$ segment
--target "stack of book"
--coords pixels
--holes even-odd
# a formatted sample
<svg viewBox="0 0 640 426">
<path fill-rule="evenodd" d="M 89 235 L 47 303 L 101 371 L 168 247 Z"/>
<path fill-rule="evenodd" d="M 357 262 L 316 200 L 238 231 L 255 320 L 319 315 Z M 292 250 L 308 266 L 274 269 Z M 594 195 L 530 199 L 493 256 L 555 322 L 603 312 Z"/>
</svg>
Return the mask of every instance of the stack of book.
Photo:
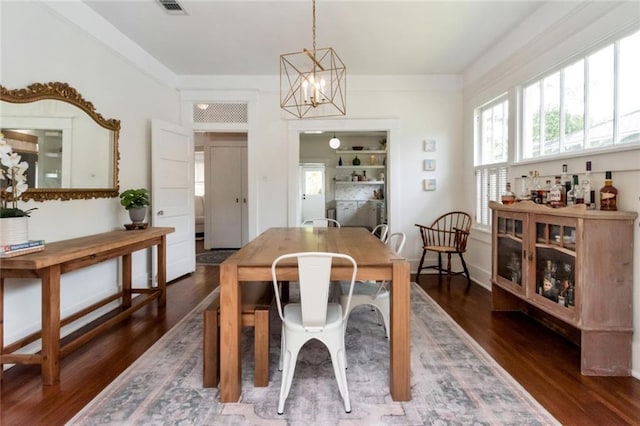
<svg viewBox="0 0 640 426">
<path fill-rule="evenodd" d="M 4 245 L 0 245 L 0 258 L 7 258 L 25 254 L 32 253 L 44 250 L 45 246 L 45 240 L 30 240 L 30 241 L 23 243 Z"/>
</svg>

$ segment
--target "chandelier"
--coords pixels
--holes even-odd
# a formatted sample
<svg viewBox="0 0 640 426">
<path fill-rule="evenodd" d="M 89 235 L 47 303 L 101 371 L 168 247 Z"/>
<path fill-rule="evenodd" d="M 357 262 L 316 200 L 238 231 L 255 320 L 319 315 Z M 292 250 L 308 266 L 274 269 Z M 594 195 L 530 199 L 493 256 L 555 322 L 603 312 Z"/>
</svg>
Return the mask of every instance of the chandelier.
<svg viewBox="0 0 640 426">
<path fill-rule="evenodd" d="M 304 49 L 300 52 L 280 55 L 280 107 L 298 118 L 323 117 L 346 115 L 346 68 L 344 64 L 332 48 L 326 48 L 316 49 L 316 25 L 315 0 L 313 0 L 313 24 L 312 28 L 313 40 L 313 50 Z"/>
</svg>

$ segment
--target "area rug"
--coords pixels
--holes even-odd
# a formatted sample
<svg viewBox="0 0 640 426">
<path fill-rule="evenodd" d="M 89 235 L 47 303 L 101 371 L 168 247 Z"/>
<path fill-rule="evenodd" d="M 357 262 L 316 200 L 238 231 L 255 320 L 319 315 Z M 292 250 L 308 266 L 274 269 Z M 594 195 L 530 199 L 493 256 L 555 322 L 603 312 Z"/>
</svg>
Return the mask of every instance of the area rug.
<svg viewBox="0 0 640 426">
<path fill-rule="evenodd" d="M 411 365 L 412 401 L 395 403 L 390 397 L 388 385 L 389 344 L 374 312 L 364 305 L 354 310 L 349 320 L 347 332 L 347 377 L 353 412 L 345 414 L 327 350 L 315 340 L 306 344 L 300 353 L 284 415 L 276 414 L 281 375 L 277 369 L 280 337 L 279 319 L 272 308 L 270 375 L 269 387 L 253 388 L 253 372 L 252 352 L 253 328 L 243 330 L 243 349 L 242 394 L 239 403 L 220 403 L 217 388 L 202 389 L 202 312 L 215 295 L 215 291 L 106 388 L 70 421 L 71 425 L 332 425 L 387 425 L 502 424 L 537 425 L 558 424 L 556 420 L 540 405 L 475 342 L 416 284 L 412 284 L 411 299 Z"/>
<path fill-rule="evenodd" d="M 219 265 L 238 250 L 219 249 L 221 250 L 213 250 L 197 254 L 196 257 L 196 264 L 203 265 Z"/>
</svg>

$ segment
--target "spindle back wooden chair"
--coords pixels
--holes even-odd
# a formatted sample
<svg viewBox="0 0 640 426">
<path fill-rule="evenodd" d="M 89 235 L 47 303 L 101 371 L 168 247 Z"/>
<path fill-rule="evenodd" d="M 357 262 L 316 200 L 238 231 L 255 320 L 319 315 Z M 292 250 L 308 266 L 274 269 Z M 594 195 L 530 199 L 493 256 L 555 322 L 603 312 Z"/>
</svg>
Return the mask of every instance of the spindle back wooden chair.
<svg viewBox="0 0 640 426">
<path fill-rule="evenodd" d="M 471 281 L 467 266 L 464 259 L 463 254 L 465 252 L 472 221 L 470 215 L 461 211 L 454 211 L 445 214 L 439 217 L 429 226 L 416 224 L 420 231 L 423 244 L 423 253 L 418 268 L 415 281 L 419 281 L 420 274 L 423 269 L 437 269 L 439 276 L 439 283 L 444 272 L 446 272 L 449 282 L 452 275 L 464 274 L 467 278 L 467 291 L 470 287 Z M 437 253 L 438 257 L 438 264 L 431 266 L 424 266 L 424 262 L 426 255 L 429 251 Z M 451 258 L 452 254 L 458 254 L 464 270 L 456 272 L 452 271 L 451 262 Z M 442 261 L 442 255 L 447 254 L 447 265 L 443 268 Z"/>
</svg>

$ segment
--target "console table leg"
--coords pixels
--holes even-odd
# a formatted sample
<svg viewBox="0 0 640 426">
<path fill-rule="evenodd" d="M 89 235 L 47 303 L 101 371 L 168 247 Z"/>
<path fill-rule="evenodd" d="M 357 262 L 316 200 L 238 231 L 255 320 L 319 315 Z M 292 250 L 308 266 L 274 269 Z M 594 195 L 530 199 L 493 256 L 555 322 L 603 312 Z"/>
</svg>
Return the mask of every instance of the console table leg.
<svg viewBox="0 0 640 426">
<path fill-rule="evenodd" d="M 167 239 L 166 235 L 162 235 L 160 245 L 159 243 L 157 247 L 157 269 L 158 267 L 157 276 L 157 283 L 160 294 L 158 301 L 158 309 L 164 309 L 166 306 L 166 245 Z"/>
<path fill-rule="evenodd" d="M 42 363 L 41 365 L 44 385 L 51 385 L 59 383 L 60 376 L 59 365 L 60 343 L 60 266 L 58 263 L 42 270 L 41 276 L 42 284 Z"/>
<path fill-rule="evenodd" d="M 132 303 L 132 257 L 131 253 L 122 255 L 122 308 L 129 308 Z"/>
</svg>

